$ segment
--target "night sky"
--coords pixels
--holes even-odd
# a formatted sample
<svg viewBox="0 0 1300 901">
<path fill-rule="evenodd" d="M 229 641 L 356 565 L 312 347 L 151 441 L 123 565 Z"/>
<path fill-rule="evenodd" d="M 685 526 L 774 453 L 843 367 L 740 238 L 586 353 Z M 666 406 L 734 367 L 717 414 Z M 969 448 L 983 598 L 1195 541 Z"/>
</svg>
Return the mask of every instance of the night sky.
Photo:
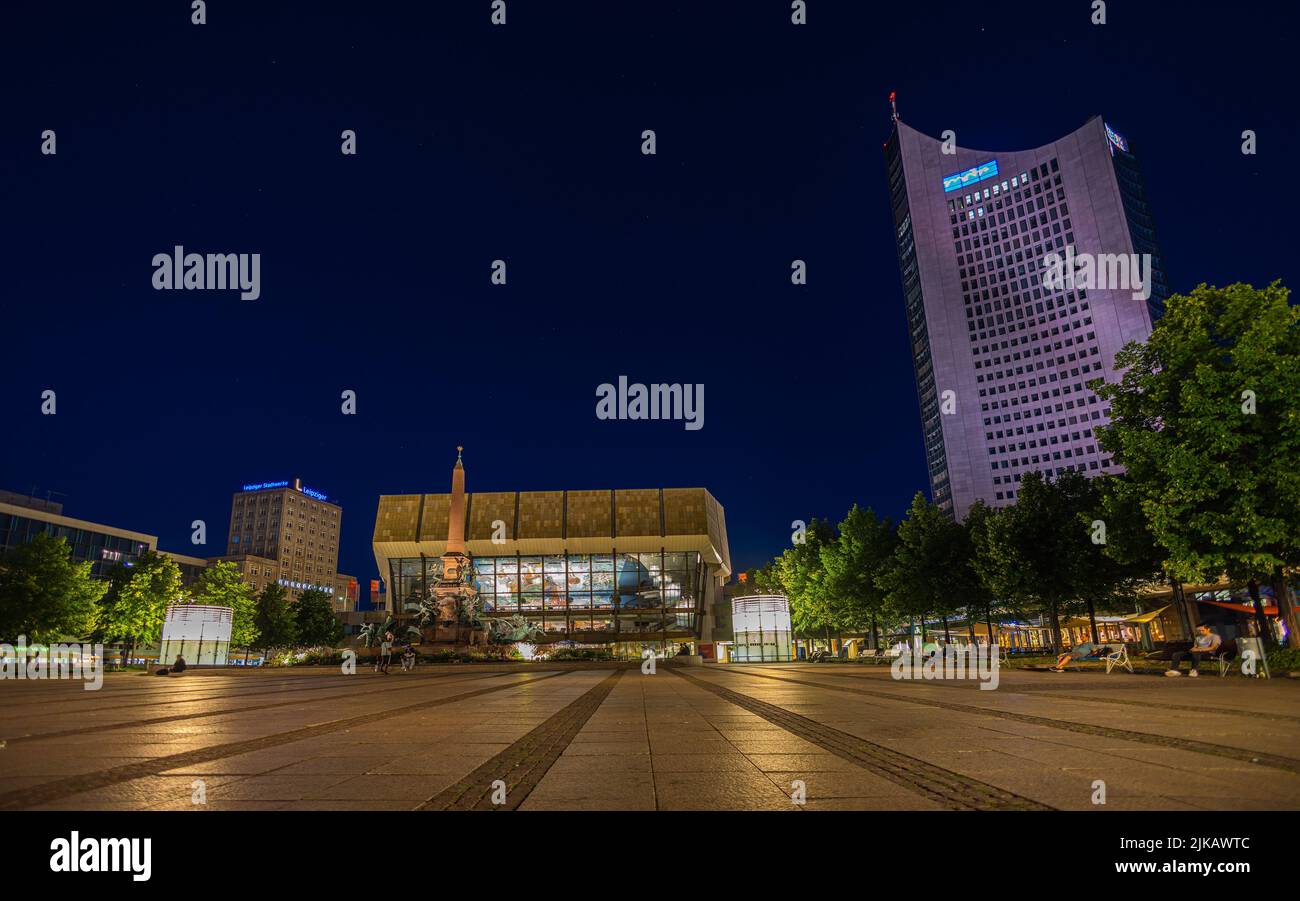
<svg viewBox="0 0 1300 901">
<path fill-rule="evenodd" d="M 165 2 L 7 4 L 0 26 L 0 214 L 4 223 L 0 411 L 0 488 L 59 492 L 67 515 L 159 535 L 161 548 L 206 556 L 224 554 L 231 493 L 247 482 L 300 478 L 344 506 L 340 569 L 367 584 L 375 574 L 370 542 L 378 494 L 447 491 L 456 444 L 464 444 L 469 491 L 706 486 L 725 507 L 735 569 L 759 564 L 788 544 L 792 519 L 840 518 L 854 501 L 896 516 L 927 481 L 881 150 L 889 132 L 888 91 L 897 89 L 901 118 L 932 136 L 952 128 L 962 146 L 996 151 L 1038 147 L 1102 113 L 1143 160 L 1173 290 L 1235 281 L 1300 283 L 1294 228 L 1283 216 L 1296 182 L 1295 18 L 1276 4 L 1108 3 L 1108 25 L 1092 26 L 1090 2 L 876 3 L 809 0 L 809 25 L 791 26 L 789 0 L 714 2 L 508 2 L 508 25 L 490 26 L 490 0 L 407 3 L 208 2 L 208 25 L 192 26 L 188 0 Z M 261 299 L 247 302 L 231 291 L 153 291 L 151 257 L 179 243 L 192 252 L 261 253 Z M 597 421 L 595 388 L 618 379 L 705 385 L 705 424 Z M 508 286 L 490 285 L 491 260 L 507 260 Z M 190 545 L 191 520 L 208 522 L 208 546 Z M 808 286 L 790 284 L 792 259 L 809 264 Z M 42 390 L 57 390 L 57 416 L 40 415 Z M 358 155 L 340 154 L 341 130 L 357 131 Z M 358 416 L 340 414 L 342 390 L 357 391 Z M 1258 132 L 1258 156 L 1240 153 L 1242 130 Z M 57 156 L 40 154 L 42 130 L 57 131 Z M 658 155 L 641 155 L 642 130 L 657 131 Z"/>
</svg>

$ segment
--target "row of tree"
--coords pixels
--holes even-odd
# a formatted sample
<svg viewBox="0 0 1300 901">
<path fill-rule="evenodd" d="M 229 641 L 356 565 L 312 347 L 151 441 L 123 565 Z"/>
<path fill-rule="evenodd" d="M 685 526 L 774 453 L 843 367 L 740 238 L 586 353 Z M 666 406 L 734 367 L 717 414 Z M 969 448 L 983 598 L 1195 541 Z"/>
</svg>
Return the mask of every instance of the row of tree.
<svg viewBox="0 0 1300 901">
<path fill-rule="evenodd" d="M 316 589 L 305 590 L 291 603 L 284 587 L 271 581 L 256 595 L 233 563 L 224 560 L 206 568 L 193 586 L 182 586 L 180 567 L 167 556 L 150 550 L 131 566 L 121 565 L 111 569 L 104 580 L 91 577 L 91 564 L 73 562 L 65 539 L 39 535 L 32 541 L 9 550 L 0 559 L 0 636 L 11 639 L 23 634 L 32 642 L 82 638 L 97 642 L 122 643 L 129 656 L 137 647 L 158 642 L 167 608 L 174 604 L 198 604 L 230 607 L 233 611 L 231 646 L 246 650 L 335 645 L 344 634 L 328 595 Z"/>
<path fill-rule="evenodd" d="M 1239 284 L 1220 289 L 1202 285 L 1189 295 L 1172 297 L 1147 342 L 1129 344 L 1115 357 L 1120 380 L 1090 385 L 1111 407 L 1111 423 L 1096 436 L 1125 474 L 1091 480 L 1071 470 L 1050 478 L 1033 471 L 1022 477 L 1015 505 L 997 509 L 978 503 L 959 524 L 919 493 L 898 526 L 856 506 L 837 527 L 815 520 L 789 550 L 750 576 L 757 590 L 778 590 L 790 598 L 795 628 L 805 633 L 858 632 L 937 618 L 946 627 L 947 617 L 960 613 L 970 625 L 994 612 L 1043 614 L 1059 651 L 1061 618 L 1087 610 L 1096 641 L 1096 610 L 1133 611 L 1137 589 L 1145 583 L 1171 584 L 1181 620 L 1190 635 L 1190 614 L 1181 588 L 1184 583 L 1213 583 L 1224 575 L 1249 589 L 1261 635 L 1271 641 L 1258 586 L 1271 583 L 1292 647 L 1300 647 L 1300 636 L 1286 587 L 1287 572 L 1300 568 L 1300 312 L 1290 305 L 1288 291 L 1276 283 L 1262 290 Z"/>
</svg>

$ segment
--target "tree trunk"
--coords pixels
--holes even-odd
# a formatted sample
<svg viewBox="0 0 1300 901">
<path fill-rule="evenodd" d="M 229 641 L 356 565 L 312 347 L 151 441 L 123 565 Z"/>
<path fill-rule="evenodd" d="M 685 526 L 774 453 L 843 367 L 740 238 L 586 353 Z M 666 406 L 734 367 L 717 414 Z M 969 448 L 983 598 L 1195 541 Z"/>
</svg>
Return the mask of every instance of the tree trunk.
<svg viewBox="0 0 1300 901">
<path fill-rule="evenodd" d="M 992 646 L 996 644 L 996 642 L 992 626 L 991 617 L 991 602 L 986 605 L 986 627 L 988 631 L 988 643 Z"/>
<path fill-rule="evenodd" d="M 1193 634 L 1190 614 L 1182 583 L 1171 579 L 1170 583 L 1172 588 L 1175 606 L 1186 637 L 1191 640 Z"/>
<path fill-rule="evenodd" d="M 1296 611 L 1293 604 L 1283 568 L 1279 566 L 1274 569 L 1271 581 L 1279 611 L 1279 617 L 1286 628 L 1287 634 L 1286 640 L 1287 646 L 1293 649 L 1300 648 L 1300 629 L 1297 629 Z"/>
<path fill-rule="evenodd" d="M 1247 582 L 1248 591 L 1254 607 L 1255 618 L 1262 644 L 1264 648 L 1272 647 L 1275 643 L 1265 615 L 1257 580 L 1252 578 Z"/>
<path fill-rule="evenodd" d="M 1089 597 L 1086 600 L 1088 614 L 1090 622 L 1091 640 L 1094 645 L 1100 643 L 1096 619 L 1095 608 L 1093 599 Z"/>
<path fill-rule="evenodd" d="M 877 627 L 877 619 L 874 610 L 871 617 L 871 630 L 872 646 L 873 650 L 879 650 L 879 643 Z"/>
<path fill-rule="evenodd" d="M 1051 636 L 1052 637 L 1054 653 L 1058 655 L 1063 653 L 1061 639 L 1059 609 L 1059 605 L 1056 600 L 1052 600 L 1049 607 Z"/>
<path fill-rule="evenodd" d="M 941 614 L 941 623 L 943 627 L 944 633 L 945 644 L 950 644 L 951 640 L 948 621 L 946 614 Z"/>
</svg>

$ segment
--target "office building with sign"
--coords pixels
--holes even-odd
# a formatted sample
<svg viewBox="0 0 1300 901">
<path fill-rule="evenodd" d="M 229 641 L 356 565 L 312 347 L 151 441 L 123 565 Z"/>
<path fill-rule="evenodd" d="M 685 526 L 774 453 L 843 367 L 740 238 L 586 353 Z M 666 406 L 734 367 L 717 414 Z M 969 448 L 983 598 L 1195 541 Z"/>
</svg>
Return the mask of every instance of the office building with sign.
<svg viewBox="0 0 1300 901">
<path fill-rule="evenodd" d="M 1127 140 L 1097 116 L 1059 140 L 1030 150 L 990 151 L 947 145 L 906 125 L 896 117 L 884 152 L 932 498 L 958 520 L 979 498 L 996 507 L 1014 503 L 1023 474 L 1037 469 L 1053 476 L 1069 469 L 1093 476 L 1119 470 L 1097 441 L 1096 430 L 1108 422 L 1109 408 L 1094 392 L 1097 380 L 1116 381 L 1114 355 L 1126 342 L 1146 339 L 1169 291 L 1140 169 Z M 1149 263 L 1149 276 L 1142 280 L 1098 277 L 1102 271 L 1121 276 L 1135 256 L 1139 267 Z M 1050 268 L 1062 273 L 1062 259 L 1070 260 L 1071 278 L 1047 278 Z M 1098 265 L 1086 277 L 1083 265 L 1087 257 Z"/>
<path fill-rule="evenodd" d="M 571 641 L 583 645 L 617 646 L 620 651 L 636 653 L 643 647 L 711 644 L 711 607 L 731 571 L 723 507 L 704 488 L 464 492 L 464 466 L 456 460 L 451 494 L 384 495 L 379 501 L 373 544 L 377 568 L 385 580 L 393 612 L 409 618 L 434 598 L 450 567 L 467 576 L 487 618 L 520 616 L 540 629 L 537 642 Z"/>
<path fill-rule="evenodd" d="M 337 572 L 342 509 L 323 492 L 304 485 L 300 479 L 289 481 L 249 483 L 233 494 L 226 556 L 217 559 L 235 563 L 256 592 L 272 580 L 284 586 L 291 601 L 310 588 L 318 589 L 331 597 L 336 612 L 355 610 L 358 590 L 356 578 Z"/>
</svg>

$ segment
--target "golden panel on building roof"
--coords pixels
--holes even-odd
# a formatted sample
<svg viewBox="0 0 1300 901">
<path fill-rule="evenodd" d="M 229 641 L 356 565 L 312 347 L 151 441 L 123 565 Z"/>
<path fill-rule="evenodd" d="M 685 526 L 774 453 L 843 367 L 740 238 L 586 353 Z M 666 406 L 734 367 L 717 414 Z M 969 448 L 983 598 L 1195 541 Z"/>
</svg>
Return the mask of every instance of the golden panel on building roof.
<svg viewBox="0 0 1300 901">
<path fill-rule="evenodd" d="M 699 488 L 665 488 L 663 492 L 664 508 L 665 533 L 669 535 L 689 535 L 708 534 L 708 520 L 705 489 Z"/>
<path fill-rule="evenodd" d="M 425 494 L 421 519 L 419 541 L 446 541 L 448 537 L 448 530 L 451 496 L 447 494 Z"/>
<path fill-rule="evenodd" d="M 612 535 L 611 490 L 578 490 L 567 492 L 567 536 L 571 538 L 608 537 Z"/>
<path fill-rule="evenodd" d="M 617 529 L 617 536 L 644 536 L 661 534 L 660 507 L 660 493 L 658 489 L 627 489 L 616 491 Z"/>
<path fill-rule="evenodd" d="M 514 538 L 516 492 L 511 492 L 473 493 L 469 499 L 470 518 L 468 538 L 491 540 L 494 534 L 493 522 L 498 521 L 504 522 L 504 537 L 509 540 Z"/>
<path fill-rule="evenodd" d="M 416 532 L 419 509 L 419 495 L 389 495 L 380 497 L 374 534 L 374 541 L 413 540 Z"/>
<path fill-rule="evenodd" d="M 547 491 L 545 492 L 523 492 L 519 493 L 518 535 L 519 539 L 550 538 L 559 538 L 563 536 L 563 513 L 564 491 Z"/>
</svg>

